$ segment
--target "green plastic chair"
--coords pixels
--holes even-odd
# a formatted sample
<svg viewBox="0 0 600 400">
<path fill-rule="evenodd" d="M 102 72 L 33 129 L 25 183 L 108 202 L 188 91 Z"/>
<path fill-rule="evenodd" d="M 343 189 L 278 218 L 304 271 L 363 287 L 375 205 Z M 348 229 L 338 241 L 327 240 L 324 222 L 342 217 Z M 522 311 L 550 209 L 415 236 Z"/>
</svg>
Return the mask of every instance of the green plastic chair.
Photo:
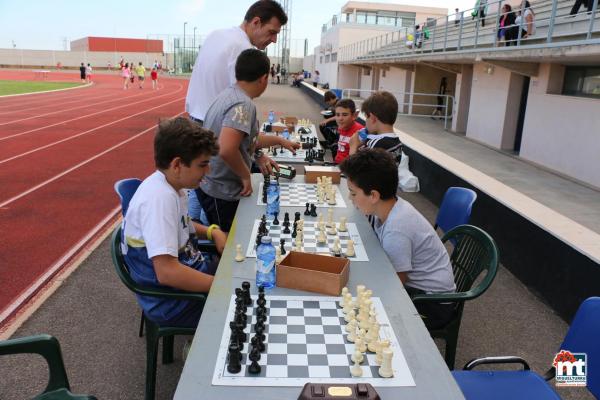
<svg viewBox="0 0 600 400">
<path fill-rule="evenodd" d="M 69 384 L 58 340 L 52 336 L 45 334 L 6 340 L 0 342 L 0 355 L 27 354 L 38 354 L 44 357 L 48 364 L 49 370 L 49 382 L 43 393 L 36 396 L 33 400 L 97 400 L 96 397 L 84 395 L 76 395 L 71 393 Z"/>
<path fill-rule="evenodd" d="M 465 301 L 477 298 L 487 290 L 496 276 L 499 260 L 498 248 L 492 237 L 480 228 L 470 225 L 459 225 L 446 233 L 442 238 L 443 242 L 457 243 L 452 252 L 450 259 L 452 265 L 456 287 L 456 293 L 430 294 L 420 294 L 412 297 L 413 303 L 426 302 L 455 302 L 455 308 L 453 317 L 444 327 L 428 331 L 433 338 L 441 338 L 445 340 L 445 360 L 450 370 L 454 369 L 457 343 L 460 325 Z M 474 283 L 482 273 L 485 273 L 481 281 L 473 287 Z"/>
<path fill-rule="evenodd" d="M 161 326 L 154 322 L 144 316 L 146 327 L 146 348 L 147 354 L 146 369 L 145 400 L 153 400 L 155 396 L 156 373 L 157 365 L 158 346 L 160 338 L 163 338 L 163 345 L 162 360 L 163 364 L 168 364 L 173 362 L 173 349 L 174 335 L 195 335 L 196 328 L 189 328 Z M 119 227 L 112 233 L 111 246 L 111 253 L 114 266 L 119 277 L 126 287 L 135 293 L 140 295 L 185 300 L 190 300 L 198 302 L 199 307 L 203 307 L 208 293 L 194 293 L 162 288 L 149 288 L 140 285 L 131 278 L 128 267 L 125 262 L 121 248 L 121 227 Z"/>
</svg>

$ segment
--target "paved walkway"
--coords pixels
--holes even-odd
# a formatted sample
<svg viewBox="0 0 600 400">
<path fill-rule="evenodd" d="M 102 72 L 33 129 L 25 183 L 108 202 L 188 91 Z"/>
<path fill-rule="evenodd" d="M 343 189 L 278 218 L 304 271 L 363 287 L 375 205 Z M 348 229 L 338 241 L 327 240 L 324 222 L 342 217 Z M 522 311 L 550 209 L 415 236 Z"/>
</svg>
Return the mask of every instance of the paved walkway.
<svg viewBox="0 0 600 400">
<path fill-rule="evenodd" d="M 139 309 L 133 296 L 118 280 L 110 259 L 109 241 L 105 240 L 91 255 L 14 335 L 16 337 L 40 333 L 47 333 L 57 336 L 61 343 L 72 388 L 75 392 L 92 394 L 101 399 L 142 399 L 144 387 L 145 353 L 145 340 L 137 336 Z M 460 366 L 474 357 L 485 355 L 518 355 L 527 359 L 535 371 L 542 373 L 546 371 L 567 329 L 567 324 L 502 266 L 491 288 L 480 298 L 466 304 L 460 334 L 456 365 Z M 43 361 L 39 358 L 24 356 L 2 357 L 0 365 L 0 399 L 7 400 L 30 398 L 45 387 L 47 375 Z M 272 109 L 319 121 L 318 109 L 310 99 L 298 90 L 281 86 L 270 86 L 266 94 L 257 101 L 260 115 Z M 159 364 L 156 399 L 172 399 L 182 367 L 181 350 L 184 338 L 176 337 L 175 363 L 166 366 Z M 438 211 L 435 206 L 418 194 L 405 194 L 405 198 L 417 207 L 431 222 Z M 579 389 L 561 389 L 560 394 L 566 399 L 592 399 L 586 390 Z M 426 135 L 425 125 L 419 134 Z M 430 134 L 443 135 L 444 131 Z M 408 122 L 401 127 L 406 130 Z"/>
</svg>

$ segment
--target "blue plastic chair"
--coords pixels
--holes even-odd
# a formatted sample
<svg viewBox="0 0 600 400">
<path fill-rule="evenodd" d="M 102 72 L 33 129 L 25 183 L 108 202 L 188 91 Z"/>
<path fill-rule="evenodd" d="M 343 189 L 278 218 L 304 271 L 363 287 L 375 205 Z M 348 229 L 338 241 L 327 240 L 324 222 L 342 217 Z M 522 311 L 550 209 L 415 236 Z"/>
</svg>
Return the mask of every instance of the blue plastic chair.
<svg viewBox="0 0 600 400">
<path fill-rule="evenodd" d="M 551 368 L 543 377 L 531 371 L 526 361 L 519 357 L 489 357 L 469 361 L 461 371 L 453 371 L 452 373 L 467 400 L 500 400 L 561 399 L 558 395 L 546 381 L 552 379 L 555 375 L 555 367 Z M 600 367 L 595 364 L 600 362 L 600 346 L 597 341 L 600 336 L 600 297 L 591 297 L 584 301 L 579 308 L 562 344 L 559 350 L 567 350 L 573 353 L 587 353 L 587 388 L 596 398 L 600 398 Z M 520 363 L 524 369 L 520 371 L 472 371 L 475 366 L 486 364 L 503 364 L 506 363 Z"/>
<path fill-rule="evenodd" d="M 120 199 L 122 208 L 122 214 L 124 218 L 130 202 L 137 189 L 142 182 L 139 178 L 129 178 L 127 179 L 119 180 L 114 184 L 114 188 Z"/>
<path fill-rule="evenodd" d="M 434 227 L 437 231 L 438 226 L 444 234 L 456 226 L 468 224 L 470 219 L 473 204 L 477 198 L 477 194 L 473 190 L 460 187 L 450 187 L 446 192 L 440 206 Z"/>
</svg>

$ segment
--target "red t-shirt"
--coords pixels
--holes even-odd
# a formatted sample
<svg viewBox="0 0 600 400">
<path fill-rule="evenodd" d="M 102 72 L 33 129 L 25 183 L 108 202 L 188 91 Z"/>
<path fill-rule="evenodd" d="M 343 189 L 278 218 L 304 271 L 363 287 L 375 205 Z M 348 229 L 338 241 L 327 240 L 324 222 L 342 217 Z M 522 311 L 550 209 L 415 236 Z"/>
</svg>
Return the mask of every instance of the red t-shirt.
<svg viewBox="0 0 600 400">
<path fill-rule="evenodd" d="M 349 156 L 350 147 L 349 144 L 351 137 L 359 130 L 363 128 L 361 124 L 355 121 L 351 127 L 346 130 L 338 128 L 339 137 L 338 142 L 337 153 L 335 159 L 335 163 L 338 164 L 342 162 L 346 158 Z"/>
<path fill-rule="evenodd" d="M 157 71 L 153 70 L 152 72 L 151 70 L 151 78 L 152 80 L 156 80 L 157 78 Z"/>
</svg>

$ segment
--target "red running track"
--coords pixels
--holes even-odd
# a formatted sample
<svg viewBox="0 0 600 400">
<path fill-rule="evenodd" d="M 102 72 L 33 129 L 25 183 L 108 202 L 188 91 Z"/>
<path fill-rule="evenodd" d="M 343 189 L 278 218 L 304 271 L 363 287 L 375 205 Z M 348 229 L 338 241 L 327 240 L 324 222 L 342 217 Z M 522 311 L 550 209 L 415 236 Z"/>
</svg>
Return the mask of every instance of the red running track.
<svg viewBox="0 0 600 400">
<path fill-rule="evenodd" d="M 93 86 L 70 90 L 0 98 L 0 225 L 0 325 L 17 312 L 20 306 L 82 249 L 90 239 L 107 227 L 120 212 L 118 199 L 113 189 L 114 182 L 120 179 L 134 177 L 144 178 L 154 170 L 152 142 L 157 121 L 162 118 L 174 117 L 183 113 L 188 81 L 159 77 L 160 90 L 152 90 L 149 78 L 144 89 L 137 88 L 137 82 L 127 90 L 122 90 L 122 79 L 116 74 L 95 74 Z M 32 79 L 32 71 L 0 71 L 0 79 Z M 52 73 L 51 80 L 78 81 L 78 73 Z"/>
</svg>

